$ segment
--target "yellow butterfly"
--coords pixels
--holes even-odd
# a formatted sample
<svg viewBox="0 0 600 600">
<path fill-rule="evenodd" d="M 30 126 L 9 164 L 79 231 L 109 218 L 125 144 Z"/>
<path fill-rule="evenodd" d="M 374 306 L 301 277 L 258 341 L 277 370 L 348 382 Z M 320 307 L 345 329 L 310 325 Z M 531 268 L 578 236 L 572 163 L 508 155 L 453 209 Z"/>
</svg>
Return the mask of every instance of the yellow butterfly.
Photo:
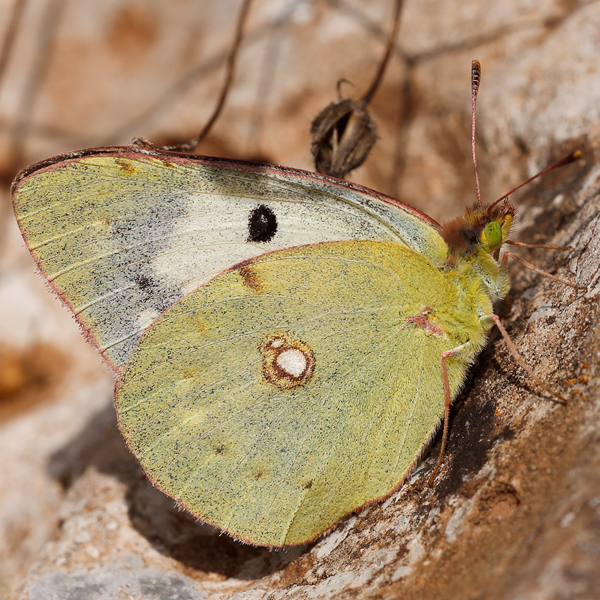
<svg viewBox="0 0 600 600">
<path fill-rule="evenodd" d="M 499 250 L 508 238 L 515 208 L 506 198 L 470 210 L 444 227 L 410 206 L 350 183 L 297 170 L 131 147 L 86 150 L 49 159 L 23 170 L 13 184 L 14 210 L 26 242 L 39 267 L 119 377 L 115 399 L 122 434 L 153 483 L 196 516 L 250 543 L 271 546 L 303 543 L 319 536 L 350 511 L 391 494 L 411 471 L 442 420 L 495 322 L 505 333 L 492 308 L 492 297 L 504 297 L 509 287 L 505 258 L 499 261 Z M 578 159 L 576 152 L 560 164 Z"/>
</svg>

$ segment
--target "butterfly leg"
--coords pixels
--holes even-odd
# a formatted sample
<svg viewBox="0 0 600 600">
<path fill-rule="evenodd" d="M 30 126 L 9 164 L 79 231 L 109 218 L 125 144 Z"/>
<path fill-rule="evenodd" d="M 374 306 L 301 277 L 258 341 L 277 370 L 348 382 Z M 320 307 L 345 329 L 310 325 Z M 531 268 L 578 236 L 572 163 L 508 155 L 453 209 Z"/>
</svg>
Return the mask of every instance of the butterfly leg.
<svg viewBox="0 0 600 600">
<path fill-rule="evenodd" d="M 455 356 L 467 348 L 472 344 L 468 342 L 441 354 L 441 364 L 443 380 L 445 403 L 444 407 L 443 430 L 441 448 L 435 467 L 429 480 L 431 485 L 441 465 L 446 448 L 449 430 L 449 413 L 452 400 L 450 389 L 446 360 L 451 357 Z"/>
<path fill-rule="evenodd" d="M 586 290 L 588 286 L 582 286 L 570 283 L 547 272 L 539 268 L 512 252 L 506 251 L 502 258 L 501 269 L 507 270 L 506 269 L 508 258 L 512 258 L 522 264 L 528 269 L 569 287 L 579 290 Z M 562 250 L 568 249 L 561 247 L 555 247 L 555 249 Z M 526 244 L 518 244 L 527 247 L 529 247 Z M 547 247 L 541 245 L 539 247 Z"/>
<path fill-rule="evenodd" d="M 541 379 L 534 373 L 533 369 L 526 364 L 507 332 L 498 316 L 494 314 L 482 317 L 479 321 L 483 324 L 491 322 L 496 325 L 503 337 L 515 361 L 520 366 L 526 371 L 532 380 L 536 382 L 539 387 L 558 400 L 562 404 L 566 405 L 567 403 L 565 399 L 545 385 Z"/>
</svg>

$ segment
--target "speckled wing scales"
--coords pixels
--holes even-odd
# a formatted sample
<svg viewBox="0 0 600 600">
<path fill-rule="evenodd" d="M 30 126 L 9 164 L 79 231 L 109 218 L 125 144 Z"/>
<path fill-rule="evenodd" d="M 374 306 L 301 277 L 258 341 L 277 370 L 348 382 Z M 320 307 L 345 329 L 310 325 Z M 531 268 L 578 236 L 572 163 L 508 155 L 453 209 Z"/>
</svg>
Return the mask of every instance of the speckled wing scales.
<svg viewBox="0 0 600 600">
<path fill-rule="evenodd" d="M 351 239 L 395 240 L 432 256 L 444 256 L 445 246 L 432 220 L 417 211 L 363 189 L 299 171 L 132 148 L 111 148 L 85 151 L 41 162 L 20 174 L 13 187 L 15 214 L 29 247 L 44 274 L 74 312 L 91 339 L 115 369 L 120 370 L 127 362 L 143 330 L 163 311 L 192 290 L 238 262 L 280 248 L 325 241 Z"/>
<path fill-rule="evenodd" d="M 440 363 L 441 353 L 456 346 L 458 340 L 444 333 L 433 335 L 412 323 L 423 307 L 431 305 L 441 318 L 455 300 L 439 270 L 423 256 L 398 243 L 351 241 L 311 245 L 270 253 L 236 267 L 193 292 L 160 317 L 143 336 L 117 388 L 116 403 L 123 434 L 152 481 L 196 515 L 251 543 L 276 546 L 303 543 L 319 535 L 350 511 L 390 493 L 399 484 L 442 417 L 444 397 Z M 453 395 L 464 377 L 465 365 L 448 361 Z"/>
</svg>

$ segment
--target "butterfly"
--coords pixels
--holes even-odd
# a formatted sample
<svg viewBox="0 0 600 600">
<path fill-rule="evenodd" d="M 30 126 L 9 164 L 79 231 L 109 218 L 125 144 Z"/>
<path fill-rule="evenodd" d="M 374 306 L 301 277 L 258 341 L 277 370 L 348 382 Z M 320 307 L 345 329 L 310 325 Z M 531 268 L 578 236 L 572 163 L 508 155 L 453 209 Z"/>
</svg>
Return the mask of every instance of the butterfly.
<svg viewBox="0 0 600 600">
<path fill-rule="evenodd" d="M 84 150 L 44 160 L 21 171 L 12 186 L 14 210 L 25 241 L 41 272 L 74 315 L 87 336 L 118 376 L 115 403 L 122 434 L 153 484 L 198 518 L 254 545 L 277 546 L 306 543 L 331 529 L 344 516 L 362 506 L 390 495 L 406 478 L 437 431 L 470 366 L 486 342 L 494 323 L 506 334 L 492 308 L 493 297 L 504 297 L 510 288 L 506 261 L 498 256 L 514 222 L 515 208 L 508 198 L 470 208 L 462 216 L 442 226 L 414 208 L 361 186 L 301 170 L 127 146 Z"/>
</svg>

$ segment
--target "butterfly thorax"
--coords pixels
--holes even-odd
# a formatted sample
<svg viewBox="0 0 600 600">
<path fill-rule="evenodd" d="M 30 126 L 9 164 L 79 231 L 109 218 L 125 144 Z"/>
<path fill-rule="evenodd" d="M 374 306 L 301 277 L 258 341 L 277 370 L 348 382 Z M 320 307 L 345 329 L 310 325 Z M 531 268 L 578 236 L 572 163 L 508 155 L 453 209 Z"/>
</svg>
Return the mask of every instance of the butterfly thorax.
<svg viewBox="0 0 600 600">
<path fill-rule="evenodd" d="M 442 329 L 453 338 L 453 345 L 456 347 L 469 342 L 472 348 L 472 353 L 464 353 L 465 362 L 469 362 L 485 345 L 488 335 L 489 328 L 486 324 L 482 325 L 481 317 L 492 314 L 492 305 L 491 296 L 485 280 L 475 269 L 479 264 L 475 257 L 462 257 L 450 268 L 445 269 L 442 273 L 448 284 L 448 289 L 453 290 L 451 303 L 447 306 L 443 314 L 438 315 Z M 498 264 L 488 255 L 494 264 L 498 269 Z"/>
</svg>

